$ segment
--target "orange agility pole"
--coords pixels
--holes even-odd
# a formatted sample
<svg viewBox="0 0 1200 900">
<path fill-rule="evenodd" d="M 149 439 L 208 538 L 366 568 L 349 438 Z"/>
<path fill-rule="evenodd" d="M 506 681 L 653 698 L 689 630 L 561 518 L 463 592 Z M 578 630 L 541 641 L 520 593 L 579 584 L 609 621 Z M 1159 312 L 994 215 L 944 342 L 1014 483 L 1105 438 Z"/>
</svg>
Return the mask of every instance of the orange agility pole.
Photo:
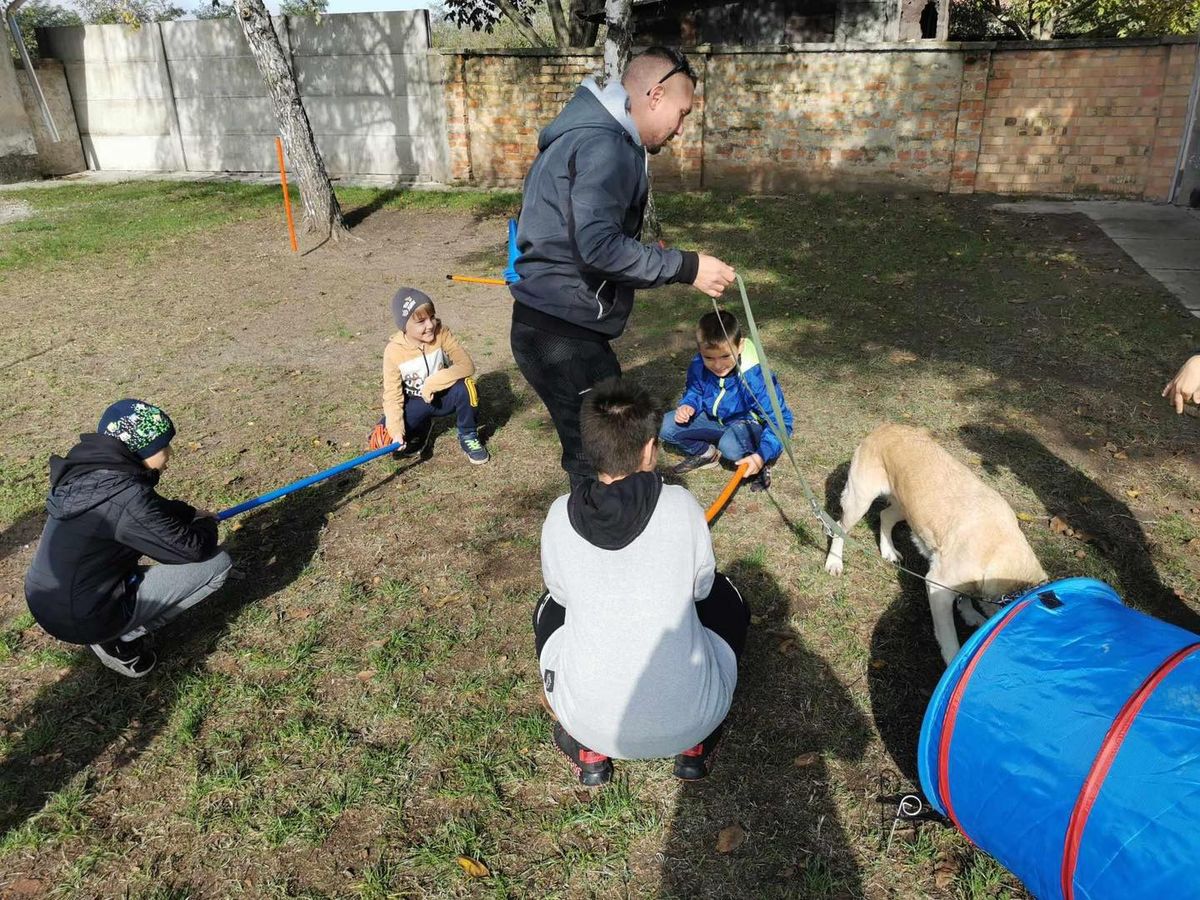
<svg viewBox="0 0 1200 900">
<path fill-rule="evenodd" d="M 711 524 L 713 520 L 721 511 L 732 496 L 745 476 L 747 465 L 744 463 L 739 465 L 736 471 L 717 498 L 706 512 L 706 522 Z"/>
<path fill-rule="evenodd" d="M 504 286 L 508 283 L 504 279 L 480 277 L 453 274 L 445 276 L 450 280 L 457 282 L 463 283 Z"/>
<path fill-rule="evenodd" d="M 285 210 L 292 252 L 298 252 L 298 247 L 291 208 L 286 176 L 283 147 L 281 138 L 276 136 L 276 145 L 283 196 Z"/>
</svg>

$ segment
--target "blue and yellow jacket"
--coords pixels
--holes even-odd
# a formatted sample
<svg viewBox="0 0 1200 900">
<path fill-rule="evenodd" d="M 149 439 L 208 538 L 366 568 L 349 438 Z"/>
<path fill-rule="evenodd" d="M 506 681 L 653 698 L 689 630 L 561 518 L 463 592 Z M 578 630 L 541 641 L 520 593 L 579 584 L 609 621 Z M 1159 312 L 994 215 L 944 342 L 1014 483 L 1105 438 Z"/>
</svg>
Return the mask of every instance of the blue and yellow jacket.
<svg viewBox="0 0 1200 900">
<path fill-rule="evenodd" d="M 741 378 L 736 371 L 722 378 L 706 369 L 699 352 L 688 367 L 685 390 L 679 405 L 688 405 L 714 418 L 722 425 L 745 419 L 756 421 L 764 427 L 758 451 L 766 463 L 775 460 L 782 452 L 782 445 L 767 425 L 771 412 L 771 405 L 756 348 L 752 342 L 746 341 L 738 362 Z M 773 385 L 779 400 L 787 434 L 792 435 L 793 417 L 787 404 L 777 378 L 772 374 Z"/>
</svg>

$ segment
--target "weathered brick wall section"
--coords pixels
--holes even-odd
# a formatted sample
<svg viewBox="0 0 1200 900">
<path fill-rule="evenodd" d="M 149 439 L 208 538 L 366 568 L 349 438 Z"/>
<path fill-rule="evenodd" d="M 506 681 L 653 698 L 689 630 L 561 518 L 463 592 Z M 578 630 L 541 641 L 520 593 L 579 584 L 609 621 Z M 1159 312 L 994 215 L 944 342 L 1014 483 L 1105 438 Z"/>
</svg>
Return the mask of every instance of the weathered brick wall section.
<svg viewBox="0 0 1200 900">
<path fill-rule="evenodd" d="M 454 179 L 475 184 L 511 187 L 520 185 L 536 151 L 537 133 L 557 115 L 584 77 L 602 67 L 602 58 L 594 52 L 570 54 L 530 54 L 510 53 L 490 55 L 455 54 L 447 75 L 447 99 L 450 122 L 451 168 Z"/>
<path fill-rule="evenodd" d="M 585 77 L 599 73 L 604 65 L 600 52 L 557 53 L 509 51 L 483 54 L 451 54 L 447 60 L 446 96 L 452 178 L 463 183 L 503 187 L 519 187 L 536 152 L 537 133 L 557 115 Z M 701 77 L 684 133 L 651 161 L 655 183 L 669 189 L 699 189 L 701 182 L 705 98 L 702 60 L 696 60 Z"/>
<path fill-rule="evenodd" d="M 1162 95 L 1146 184 L 1146 196 L 1153 198 L 1163 198 L 1169 195 L 1183 136 L 1188 99 L 1196 60 L 1196 48 L 1189 44 L 1177 44 L 1169 46 L 1169 55 L 1165 68 Z"/>
<path fill-rule="evenodd" d="M 704 185 L 745 188 L 757 191 L 788 190 L 808 184 L 843 181 L 851 183 L 907 183 L 933 190 L 945 190 L 949 178 L 962 78 L 960 54 L 944 52 L 829 52 L 714 54 L 708 61 L 710 103 L 704 133 Z"/>
<path fill-rule="evenodd" d="M 976 53 L 966 52 L 963 57 L 962 81 L 950 179 L 948 189 L 952 193 L 971 193 L 975 191 L 991 61 L 991 53 L 983 52 Z"/>
<path fill-rule="evenodd" d="M 1165 200 L 1174 173 L 1196 54 L 1194 42 L 1168 41 L 1089 46 L 968 44 L 808 45 L 777 49 L 701 48 L 691 54 L 701 74 L 694 110 L 683 135 L 651 162 L 656 184 L 670 188 L 724 187 L 757 191 L 789 190 L 811 184 L 902 185 L 938 191 L 1121 196 Z M 536 151 L 536 133 L 554 117 L 584 76 L 601 68 L 599 54 L 561 54 L 551 50 L 449 55 L 446 90 L 453 174 L 462 183 L 518 187 Z"/>
<path fill-rule="evenodd" d="M 1164 75 L 1169 46 L 993 52 L 976 189 L 1005 193 L 1098 194 L 1141 197 L 1146 191 L 1148 171 L 1156 141 Z"/>
</svg>

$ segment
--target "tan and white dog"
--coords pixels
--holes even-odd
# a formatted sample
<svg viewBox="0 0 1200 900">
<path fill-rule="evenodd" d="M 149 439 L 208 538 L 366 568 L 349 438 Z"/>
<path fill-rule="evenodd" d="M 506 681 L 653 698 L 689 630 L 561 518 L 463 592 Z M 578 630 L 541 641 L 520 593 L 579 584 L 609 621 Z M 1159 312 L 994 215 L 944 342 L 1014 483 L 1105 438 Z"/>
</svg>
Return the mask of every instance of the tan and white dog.
<svg viewBox="0 0 1200 900">
<path fill-rule="evenodd" d="M 925 429 L 887 423 L 874 431 L 856 448 L 841 501 L 841 527 L 848 533 L 878 497 L 886 497 L 891 503 L 881 512 L 879 542 L 881 555 L 890 562 L 901 561 L 892 542 L 892 530 L 900 521 L 908 521 L 918 547 L 929 560 L 927 590 L 936 638 L 947 665 L 960 648 L 952 612 L 959 594 L 995 599 L 1013 591 L 1046 581 L 1046 575 L 1020 529 L 1016 516 L 1001 496 L 937 444 Z M 843 539 L 834 536 L 825 565 L 827 572 L 842 574 Z M 969 625 L 982 624 L 983 618 L 967 603 L 961 608 Z"/>
</svg>

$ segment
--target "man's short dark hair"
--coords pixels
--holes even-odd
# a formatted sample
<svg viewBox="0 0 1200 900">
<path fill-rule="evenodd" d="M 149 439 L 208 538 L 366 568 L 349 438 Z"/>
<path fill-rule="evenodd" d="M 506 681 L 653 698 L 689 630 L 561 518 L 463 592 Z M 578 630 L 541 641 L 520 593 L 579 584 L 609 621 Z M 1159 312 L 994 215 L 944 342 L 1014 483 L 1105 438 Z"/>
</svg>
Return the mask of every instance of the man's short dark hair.
<svg viewBox="0 0 1200 900">
<path fill-rule="evenodd" d="M 676 73 L 682 73 L 688 77 L 694 86 L 698 83 L 698 76 L 692 67 L 688 58 L 681 50 L 661 45 L 653 45 L 634 55 L 630 61 L 630 65 L 637 60 L 645 58 L 662 60 L 672 66 L 666 75 L 661 77 L 658 82 L 660 84 Z"/>
<path fill-rule="evenodd" d="M 661 416 L 648 392 L 633 382 L 612 378 L 601 382 L 585 395 L 581 411 L 581 429 L 584 453 L 599 473 L 619 477 L 636 472 L 641 465 L 642 451 L 648 441 L 657 439 Z"/>
<path fill-rule="evenodd" d="M 736 352 L 738 343 L 742 340 L 742 334 L 739 322 L 735 316 L 726 310 L 706 313 L 699 321 L 697 331 L 698 343 L 705 347 L 714 348 L 724 346 L 728 340 L 734 345 L 732 349 Z"/>
</svg>

